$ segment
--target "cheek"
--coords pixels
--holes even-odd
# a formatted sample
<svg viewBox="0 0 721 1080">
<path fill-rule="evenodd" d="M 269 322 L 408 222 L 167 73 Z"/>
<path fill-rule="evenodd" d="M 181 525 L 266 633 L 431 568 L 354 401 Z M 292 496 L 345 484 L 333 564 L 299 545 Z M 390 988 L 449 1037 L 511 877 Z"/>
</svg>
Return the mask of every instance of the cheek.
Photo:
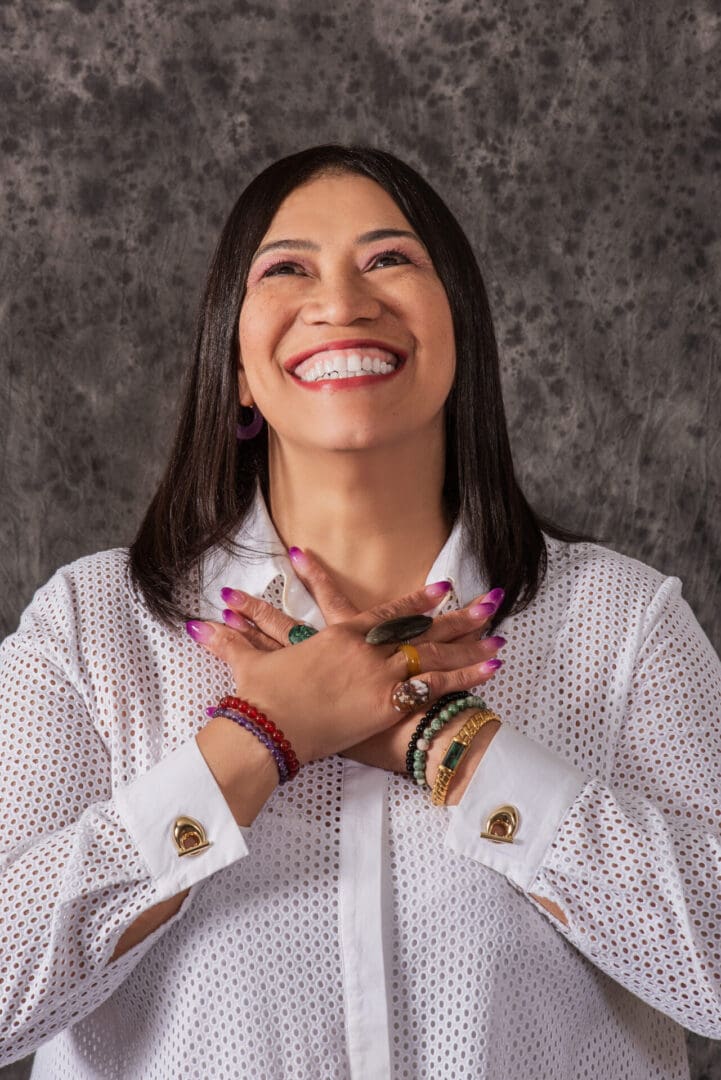
<svg viewBox="0 0 721 1080">
<path fill-rule="evenodd" d="M 256 384 L 270 374 L 279 334 L 277 319 L 273 318 L 272 310 L 263 310 L 266 306 L 249 298 L 244 303 L 239 314 L 238 329 L 239 359 L 245 370 L 248 380 Z"/>
<path fill-rule="evenodd" d="M 429 295 L 422 316 L 424 318 L 428 341 L 432 343 L 432 349 L 436 363 L 436 369 L 439 382 L 451 384 L 455 376 L 455 337 L 452 317 L 445 292 Z"/>
<path fill-rule="evenodd" d="M 262 338 L 262 323 L 258 318 L 255 310 L 257 306 L 250 300 L 246 299 L 241 307 L 238 324 L 238 333 L 241 355 L 244 356 L 254 349 Z"/>
</svg>

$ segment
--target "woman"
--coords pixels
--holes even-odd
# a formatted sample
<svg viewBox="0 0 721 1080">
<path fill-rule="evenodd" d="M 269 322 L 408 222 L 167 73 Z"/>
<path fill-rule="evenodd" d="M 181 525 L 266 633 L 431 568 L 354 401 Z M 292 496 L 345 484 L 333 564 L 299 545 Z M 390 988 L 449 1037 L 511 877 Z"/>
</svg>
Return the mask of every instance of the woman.
<svg viewBox="0 0 721 1080">
<path fill-rule="evenodd" d="M 682 1024 L 714 1038 L 721 1035 L 717 910 L 721 665 L 680 594 L 679 581 L 539 523 L 515 482 L 506 433 L 494 336 L 480 274 L 463 232 L 441 200 L 411 168 L 380 150 L 331 146 L 310 149 L 273 164 L 249 185 L 229 217 L 211 268 L 179 430 L 170 464 L 133 546 L 78 560 L 41 588 L 3 648 L 5 858 L 2 885 L 4 961 L 2 1063 L 37 1049 L 33 1077 L 489 1078 L 680 1078 L 688 1075 Z"/>
</svg>

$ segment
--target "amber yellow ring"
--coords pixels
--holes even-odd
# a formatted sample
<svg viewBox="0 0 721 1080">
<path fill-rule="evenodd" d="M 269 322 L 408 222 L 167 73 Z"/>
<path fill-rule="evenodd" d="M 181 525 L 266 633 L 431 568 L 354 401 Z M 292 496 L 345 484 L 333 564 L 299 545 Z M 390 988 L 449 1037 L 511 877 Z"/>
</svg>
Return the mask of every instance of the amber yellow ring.
<svg viewBox="0 0 721 1080">
<path fill-rule="evenodd" d="M 403 653 L 406 659 L 407 667 L 407 673 L 406 678 L 409 679 L 418 675 L 422 669 L 419 654 L 417 648 L 407 643 L 404 643 L 399 645 L 396 651 Z"/>
</svg>

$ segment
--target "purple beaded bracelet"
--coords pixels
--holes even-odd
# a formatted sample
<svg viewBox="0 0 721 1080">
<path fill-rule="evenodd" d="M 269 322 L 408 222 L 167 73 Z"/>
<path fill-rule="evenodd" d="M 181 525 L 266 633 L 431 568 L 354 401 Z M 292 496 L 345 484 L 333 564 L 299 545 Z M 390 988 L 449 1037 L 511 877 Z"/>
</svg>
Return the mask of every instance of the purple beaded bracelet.
<svg viewBox="0 0 721 1080">
<path fill-rule="evenodd" d="M 286 761 L 282 752 L 269 735 L 250 720 L 235 710 L 224 708 L 217 708 L 213 710 L 215 716 L 223 716 L 235 722 L 256 736 L 271 753 L 278 768 L 280 784 L 287 782 L 290 778 Z"/>
</svg>

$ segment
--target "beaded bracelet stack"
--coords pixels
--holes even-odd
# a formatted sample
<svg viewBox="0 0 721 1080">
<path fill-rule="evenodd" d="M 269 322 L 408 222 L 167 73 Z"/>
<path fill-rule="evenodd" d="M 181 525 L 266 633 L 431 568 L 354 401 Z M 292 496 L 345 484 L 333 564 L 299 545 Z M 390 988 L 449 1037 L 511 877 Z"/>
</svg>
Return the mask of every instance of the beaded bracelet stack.
<svg viewBox="0 0 721 1080">
<path fill-rule="evenodd" d="M 448 721 L 466 709 L 486 709 L 485 702 L 478 696 L 462 691 L 457 691 L 443 696 L 429 709 L 419 723 L 410 739 L 406 757 L 406 771 L 410 778 L 414 780 L 421 789 L 431 790 L 426 778 L 426 770 L 427 754 L 433 739 Z"/>
<path fill-rule="evenodd" d="M 206 711 L 210 717 L 223 716 L 233 721 L 256 736 L 271 753 L 278 769 L 280 784 L 286 783 L 297 775 L 300 765 L 290 743 L 282 731 L 259 710 L 243 699 L 231 696 L 224 696 L 217 706 L 209 707 Z"/>
</svg>

